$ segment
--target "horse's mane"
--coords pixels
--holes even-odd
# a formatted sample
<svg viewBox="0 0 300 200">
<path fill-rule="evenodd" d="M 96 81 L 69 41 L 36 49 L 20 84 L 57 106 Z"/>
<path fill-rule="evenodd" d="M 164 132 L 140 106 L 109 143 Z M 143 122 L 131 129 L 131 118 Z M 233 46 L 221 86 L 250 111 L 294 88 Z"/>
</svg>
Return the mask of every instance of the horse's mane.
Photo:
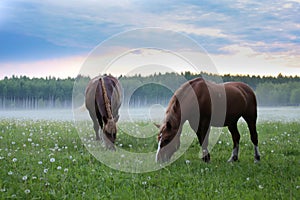
<svg viewBox="0 0 300 200">
<path fill-rule="evenodd" d="M 177 90 L 176 91 L 172 97 L 171 97 L 170 101 L 166 110 L 166 114 L 165 121 L 171 123 L 172 125 L 179 124 L 181 120 L 181 110 L 180 103 L 184 95 L 184 91 L 187 87 L 189 83 L 185 83 Z"/>
<path fill-rule="evenodd" d="M 191 91 L 193 88 L 194 83 L 199 82 L 199 79 L 200 79 L 203 81 L 205 80 L 202 78 L 195 78 L 195 79 L 189 81 L 183 84 L 180 88 L 176 90 L 170 101 L 166 110 L 166 114 L 165 121 L 168 121 L 173 125 L 177 123 L 179 124 L 181 121 L 181 112 L 183 108 L 180 105 L 180 103 L 182 103 L 184 99 L 190 95 Z"/>
</svg>

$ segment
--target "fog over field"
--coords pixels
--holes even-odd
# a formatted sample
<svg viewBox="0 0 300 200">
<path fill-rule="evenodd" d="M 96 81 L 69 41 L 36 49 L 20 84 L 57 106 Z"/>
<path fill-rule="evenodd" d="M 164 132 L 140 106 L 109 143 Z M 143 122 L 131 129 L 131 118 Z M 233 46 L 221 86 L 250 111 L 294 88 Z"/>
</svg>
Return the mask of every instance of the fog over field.
<svg viewBox="0 0 300 200">
<path fill-rule="evenodd" d="M 78 119 L 90 119 L 87 111 L 74 111 L 74 114 L 72 109 L 49 109 L 45 110 L 0 110 L 0 119 L 9 118 L 25 119 L 42 120 L 49 120 L 70 121 L 74 120 L 74 115 Z M 146 108 L 120 108 L 120 121 L 153 121 L 160 122 L 164 116 L 165 108 L 157 104 Z M 300 122 L 300 107 L 258 107 L 258 122 L 265 121 L 269 121 L 296 122 Z"/>
</svg>

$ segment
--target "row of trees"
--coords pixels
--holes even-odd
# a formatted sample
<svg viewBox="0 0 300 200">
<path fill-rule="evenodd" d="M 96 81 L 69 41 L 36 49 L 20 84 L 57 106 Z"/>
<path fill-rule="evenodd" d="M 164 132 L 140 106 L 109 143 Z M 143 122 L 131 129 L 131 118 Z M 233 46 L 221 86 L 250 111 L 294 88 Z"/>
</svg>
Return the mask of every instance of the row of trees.
<svg viewBox="0 0 300 200">
<path fill-rule="evenodd" d="M 277 106 L 300 105 L 300 77 L 296 76 L 292 77 L 287 77 L 280 74 L 276 77 L 244 76 L 235 76 L 227 75 L 221 76 L 203 73 L 199 74 L 193 74 L 189 72 L 179 74 L 171 73 L 162 74 L 160 73 L 144 77 L 137 75 L 128 77 L 124 76 L 119 77 L 125 95 L 123 100 L 131 106 L 146 106 L 157 103 L 166 105 L 175 90 L 186 81 L 201 76 L 205 78 L 216 82 L 241 81 L 246 83 L 254 89 L 257 95 L 259 105 L 268 106 Z M 27 109 L 54 108 L 70 107 L 72 103 L 72 99 L 73 85 L 75 95 L 84 95 L 84 91 L 87 83 L 90 79 L 89 77 L 79 76 L 76 78 L 61 79 L 52 77 L 42 78 L 29 78 L 25 76 L 18 77 L 14 76 L 0 80 L 0 109 L 22 108 Z"/>
<path fill-rule="evenodd" d="M 25 76 L 18 77 L 14 76 L 10 78 L 5 77 L 4 79 L 0 81 L 0 108 L 4 109 L 7 108 L 13 108 L 36 109 L 41 108 L 64 107 L 69 107 L 71 104 L 72 90 L 74 82 L 74 79 L 70 78 L 66 79 L 58 79 L 53 77 L 41 78 L 33 78 L 31 79 Z"/>
<path fill-rule="evenodd" d="M 299 106 L 300 104 L 300 82 L 294 82 L 280 83 L 276 84 L 269 82 L 265 82 L 267 83 L 262 83 L 257 86 L 256 91 L 257 96 L 259 104 L 261 105 L 272 106 L 288 106 L 286 105 Z"/>
</svg>

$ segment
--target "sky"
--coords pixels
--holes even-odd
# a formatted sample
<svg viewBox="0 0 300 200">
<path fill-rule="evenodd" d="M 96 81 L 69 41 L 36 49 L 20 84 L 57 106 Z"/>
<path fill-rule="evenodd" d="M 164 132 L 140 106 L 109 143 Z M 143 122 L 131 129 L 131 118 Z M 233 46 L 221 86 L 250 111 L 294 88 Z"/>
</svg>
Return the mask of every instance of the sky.
<svg viewBox="0 0 300 200">
<path fill-rule="evenodd" d="M 132 32 L 151 27 L 168 31 L 162 36 L 167 39 L 169 30 L 180 34 L 201 46 L 202 50 L 210 59 L 219 74 L 267 75 L 276 76 L 280 73 L 284 75 L 300 75 L 300 0 L 266 0 L 262 1 L 250 0 L 226 0 L 212 1 L 208 0 L 154 1 L 140 0 L 136 1 L 122 0 L 118 1 L 102 0 L 70 1 L 42 0 L 0 0 L 0 78 L 24 75 L 31 77 L 43 77 L 52 76 L 64 78 L 69 77 L 74 77 L 84 69 L 86 61 L 95 49 L 109 41 L 108 46 L 114 43 L 113 39 L 127 32 Z M 152 34 L 132 35 L 118 43 L 118 49 L 108 49 L 96 55 L 114 60 L 121 57 L 113 68 L 112 73 L 116 75 L 132 73 L 132 63 L 137 64 L 136 60 L 145 59 L 140 69 L 145 70 L 145 66 L 151 67 L 151 61 L 156 66 L 166 64 L 161 60 L 167 60 L 168 68 L 172 65 L 182 71 L 189 70 L 185 63 L 173 57 L 167 52 L 176 48 L 167 43 L 165 49 L 159 55 L 156 50 L 146 50 L 135 37 L 142 37 L 150 42 L 154 43 Z M 200 55 L 191 51 L 185 55 L 190 58 Z M 201 63 L 202 54 L 197 64 L 204 66 L 206 62 Z M 169 43 L 165 40 L 157 40 L 156 42 Z M 160 67 L 153 67 L 152 70 L 159 71 Z M 127 42 L 125 49 L 122 42 Z M 168 39 L 173 38 L 171 33 Z M 128 44 L 132 45 L 132 50 Z"/>
</svg>

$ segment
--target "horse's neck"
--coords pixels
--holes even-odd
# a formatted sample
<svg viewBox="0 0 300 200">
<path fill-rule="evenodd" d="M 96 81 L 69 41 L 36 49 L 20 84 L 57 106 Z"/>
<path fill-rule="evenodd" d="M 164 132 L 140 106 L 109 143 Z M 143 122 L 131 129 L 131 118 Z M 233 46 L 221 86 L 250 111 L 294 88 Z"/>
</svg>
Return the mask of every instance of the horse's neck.
<svg viewBox="0 0 300 200">
<path fill-rule="evenodd" d="M 179 129 L 181 130 L 183 125 L 186 120 L 186 119 L 183 118 L 181 107 L 180 108 L 179 102 L 174 101 L 170 107 L 169 108 L 168 113 L 167 111 L 166 121 L 171 121 L 171 123 L 178 131 Z"/>
</svg>

